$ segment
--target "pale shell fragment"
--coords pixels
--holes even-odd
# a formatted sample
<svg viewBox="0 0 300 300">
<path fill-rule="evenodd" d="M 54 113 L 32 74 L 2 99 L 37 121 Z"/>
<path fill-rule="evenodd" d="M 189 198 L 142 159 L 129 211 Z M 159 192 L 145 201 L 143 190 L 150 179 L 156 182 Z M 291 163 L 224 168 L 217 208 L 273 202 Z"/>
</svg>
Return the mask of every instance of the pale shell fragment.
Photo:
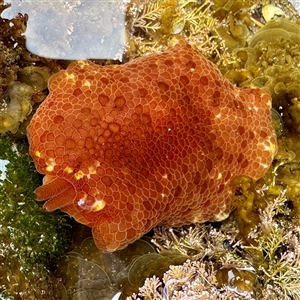
<svg viewBox="0 0 300 300">
<path fill-rule="evenodd" d="M 267 4 L 269 5 L 265 5 L 262 9 L 262 14 L 264 18 L 267 22 L 274 18 L 275 14 L 277 16 L 284 16 L 284 11 L 278 7 L 274 6 L 275 5 Z"/>
</svg>

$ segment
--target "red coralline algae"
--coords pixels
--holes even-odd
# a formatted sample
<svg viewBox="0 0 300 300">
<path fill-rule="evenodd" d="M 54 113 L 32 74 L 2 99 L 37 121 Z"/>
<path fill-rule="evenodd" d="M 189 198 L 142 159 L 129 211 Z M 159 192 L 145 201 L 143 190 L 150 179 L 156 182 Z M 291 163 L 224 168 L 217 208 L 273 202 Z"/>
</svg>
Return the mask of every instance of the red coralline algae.
<svg viewBox="0 0 300 300">
<path fill-rule="evenodd" d="M 263 176 L 269 167 L 276 152 L 276 137 L 272 127 L 270 114 L 271 98 L 264 90 L 249 88 L 237 88 L 221 75 L 217 68 L 182 40 L 165 52 L 140 58 L 123 65 L 100 66 L 86 60 L 72 63 L 68 68 L 52 76 L 49 82 L 50 94 L 39 108 L 28 127 L 30 153 L 39 172 L 46 175 L 43 185 L 36 190 L 37 200 L 47 200 L 43 206 L 48 212 L 59 208 L 81 223 L 91 226 L 95 242 L 99 248 L 108 251 L 120 250 L 139 238 L 156 225 L 178 226 L 184 224 L 225 219 L 231 208 L 231 197 L 236 189 L 228 183 L 236 176 L 247 175 L 256 180 Z"/>
</svg>

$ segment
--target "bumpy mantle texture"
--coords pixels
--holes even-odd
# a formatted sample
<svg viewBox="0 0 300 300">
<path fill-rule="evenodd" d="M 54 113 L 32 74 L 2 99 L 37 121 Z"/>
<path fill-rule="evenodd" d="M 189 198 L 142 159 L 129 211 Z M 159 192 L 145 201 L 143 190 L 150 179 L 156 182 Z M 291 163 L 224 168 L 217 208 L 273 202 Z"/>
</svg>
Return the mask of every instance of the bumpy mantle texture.
<svg viewBox="0 0 300 300">
<path fill-rule="evenodd" d="M 48 212 L 60 208 L 78 221 L 91 227 L 95 242 L 99 248 L 108 251 L 120 250 L 139 238 L 156 225 L 174 226 L 210 220 L 221 220 L 228 215 L 231 205 L 231 197 L 236 189 L 228 184 L 237 175 L 247 175 L 256 180 L 264 175 L 271 163 L 276 151 L 276 138 L 270 119 L 271 97 L 261 89 L 237 88 L 221 75 L 217 68 L 182 40 L 165 52 L 140 58 L 123 65 L 100 66 L 86 60 L 72 63 L 68 68 L 52 76 L 49 82 L 50 94 L 39 108 L 28 127 L 31 155 L 39 172 L 46 175 L 42 186 L 36 190 L 37 200 L 47 200 L 43 206 Z"/>
</svg>

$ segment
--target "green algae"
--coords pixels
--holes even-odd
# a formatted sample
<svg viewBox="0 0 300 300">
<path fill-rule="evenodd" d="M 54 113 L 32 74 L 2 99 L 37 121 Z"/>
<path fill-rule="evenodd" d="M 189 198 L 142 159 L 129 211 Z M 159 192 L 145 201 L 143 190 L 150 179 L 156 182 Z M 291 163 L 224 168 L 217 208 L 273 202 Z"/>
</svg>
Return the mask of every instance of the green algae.
<svg viewBox="0 0 300 300">
<path fill-rule="evenodd" d="M 277 43 L 283 40 L 287 40 L 293 43 L 299 43 L 299 25 L 297 22 L 293 22 L 287 19 L 283 18 L 278 19 L 273 19 L 266 23 L 266 25 L 259 29 L 251 39 L 249 42 L 249 47 L 253 49 L 257 45 L 262 41 L 272 43 Z"/>
<path fill-rule="evenodd" d="M 232 180 L 231 184 L 237 187 L 237 191 L 233 197 L 233 206 L 236 208 L 234 212 L 237 220 L 237 224 L 239 229 L 239 233 L 245 241 L 252 243 L 253 241 L 248 238 L 249 233 L 260 221 L 258 212 L 260 209 L 263 210 L 267 204 L 264 198 L 257 191 L 257 184 L 250 178 L 246 176 L 239 176 Z"/>
<path fill-rule="evenodd" d="M 298 103 L 300 96 L 300 73 L 299 69 L 300 61 L 300 20 L 293 21 L 283 18 L 277 18 L 270 21 L 264 26 L 256 32 L 254 36 L 250 39 L 248 46 L 244 48 L 238 48 L 233 51 L 233 55 L 237 57 L 234 64 L 227 72 L 225 70 L 225 76 L 240 86 L 249 85 L 267 89 L 271 92 L 273 108 L 281 114 L 284 125 L 291 130 L 295 130 L 299 125 Z"/>
<path fill-rule="evenodd" d="M 272 98 L 273 114 L 273 121 L 278 137 L 278 153 L 269 172 L 260 182 L 264 181 L 265 188 L 278 197 L 281 192 L 285 191 L 293 211 L 292 216 L 299 218 L 300 214 L 300 191 L 298 186 L 300 155 L 299 151 L 300 143 L 300 69 L 300 20 L 289 20 L 283 17 L 275 17 L 258 30 L 249 41 L 248 46 L 233 50 L 233 54 L 236 58 L 235 62 L 225 74 L 232 82 L 240 86 L 250 85 L 266 89 L 270 92 Z M 262 188 L 259 183 L 253 184 L 251 188 L 245 187 L 238 190 L 242 192 L 241 200 L 235 203 L 238 213 L 242 235 L 246 237 L 248 232 L 261 221 L 257 218 L 258 209 L 263 209 L 266 205 L 266 200 L 254 191 Z M 238 200 L 237 196 L 233 199 Z"/>
<path fill-rule="evenodd" d="M 1 256 L 0 263 L 1 267 L 0 276 L 1 287 L 0 291 L 4 289 L 13 294 L 32 289 L 37 290 L 43 289 L 47 290 L 50 278 L 49 270 L 55 265 L 57 259 L 64 254 L 68 245 L 68 231 L 69 227 L 65 218 L 57 213 L 51 214 L 44 212 L 40 204 L 35 200 L 34 189 L 40 185 L 40 177 L 36 171 L 28 152 L 28 146 L 25 141 L 16 141 L 12 138 L 3 134 L 0 138 L 0 230 Z M 45 283 L 39 285 L 39 278 L 43 278 Z M 17 281 L 18 287 L 14 287 Z"/>
</svg>

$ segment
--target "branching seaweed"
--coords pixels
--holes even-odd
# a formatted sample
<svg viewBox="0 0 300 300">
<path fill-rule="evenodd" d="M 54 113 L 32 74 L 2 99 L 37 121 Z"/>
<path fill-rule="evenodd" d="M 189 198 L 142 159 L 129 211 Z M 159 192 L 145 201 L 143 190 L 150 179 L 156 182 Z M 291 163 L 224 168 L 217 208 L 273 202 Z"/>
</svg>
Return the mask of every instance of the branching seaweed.
<svg viewBox="0 0 300 300">
<path fill-rule="evenodd" d="M 160 21 L 162 13 L 162 5 L 163 1 L 157 1 L 153 2 L 146 5 L 144 4 L 137 6 L 135 3 L 131 9 L 131 10 L 133 17 L 131 28 L 131 31 L 134 31 L 135 28 L 140 28 L 147 32 L 152 31 L 150 30 L 155 31 L 159 29 L 161 25 L 161 21 Z"/>
</svg>

